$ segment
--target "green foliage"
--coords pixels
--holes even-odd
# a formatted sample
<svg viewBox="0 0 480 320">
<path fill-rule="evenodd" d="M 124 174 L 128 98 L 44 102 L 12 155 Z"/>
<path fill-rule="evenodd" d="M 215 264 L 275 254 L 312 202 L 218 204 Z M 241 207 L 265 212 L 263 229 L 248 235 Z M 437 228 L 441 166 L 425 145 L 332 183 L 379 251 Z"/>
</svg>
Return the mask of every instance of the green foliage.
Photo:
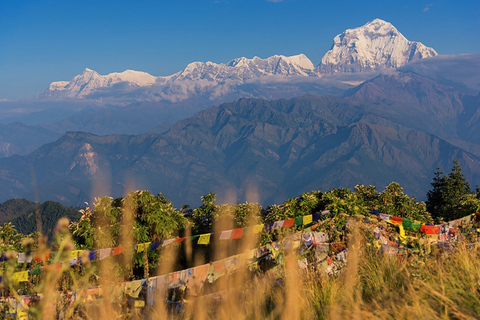
<svg viewBox="0 0 480 320">
<path fill-rule="evenodd" d="M 474 205 L 471 201 L 461 201 L 468 195 L 472 193 L 468 182 L 463 175 L 462 170 L 457 160 L 453 160 L 454 164 L 450 173 L 445 177 L 438 167 L 432 182 L 432 189 L 427 194 L 427 200 L 426 205 L 427 209 L 435 219 L 442 219 L 446 221 L 456 219 L 475 212 Z"/>
</svg>

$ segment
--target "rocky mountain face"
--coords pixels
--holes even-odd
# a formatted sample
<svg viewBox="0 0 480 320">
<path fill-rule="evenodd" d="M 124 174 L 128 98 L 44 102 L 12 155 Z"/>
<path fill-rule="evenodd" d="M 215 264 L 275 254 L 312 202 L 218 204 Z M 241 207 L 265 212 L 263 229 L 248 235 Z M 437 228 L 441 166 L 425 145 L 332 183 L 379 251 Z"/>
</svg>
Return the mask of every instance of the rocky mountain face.
<svg viewBox="0 0 480 320">
<path fill-rule="evenodd" d="M 93 196 L 106 195 L 120 196 L 128 189 L 148 189 L 152 192 L 162 192 L 178 206 L 185 203 L 195 205 L 199 203 L 200 196 L 209 192 L 216 192 L 220 201 L 253 201 L 268 204 L 315 189 L 329 189 L 335 187 L 352 187 L 356 184 L 374 184 L 380 189 L 392 181 L 400 182 L 407 192 L 423 199 L 437 165 L 447 171 L 453 159 L 457 158 L 471 184 L 480 184 L 480 145 L 468 136 L 475 134 L 474 124 L 478 122 L 479 101 L 477 96 L 462 96 L 451 88 L 411 73 L 401 73 L 387 76 L 379 76 L 349 92 L 344 98 L 307 95 L 287 100 L 242 99 L 203 110 L 194 116 L 177 122 L 167 132 L 159 134 L 99 136 L 71 131 L 55 142 L 43 146 L 27 156 L 15 156 L 0 160 L 0 194 L 6 198 L 38 195 L 41 199 L 52 199 L 71 205 L 91 200 Z M 32 172 L 36 179 L 36 184 L 32 184 Z"/>
<path fill-rule="evenodd" d="M 332 49 L 325 54 L 318 68 L 319 72 L 324 73 L 351 72 L 360 72 L 391 68 L 397 68 L 407 63 L 425 58 L 436 56 L 437 54 L 434 49 L 427 47 L 421 43 L 407 40 L 393 25 L 380 19 L 376 19 L 360 27 L 353 29 L 348 29 L 335 37 Z"/>
</svg>

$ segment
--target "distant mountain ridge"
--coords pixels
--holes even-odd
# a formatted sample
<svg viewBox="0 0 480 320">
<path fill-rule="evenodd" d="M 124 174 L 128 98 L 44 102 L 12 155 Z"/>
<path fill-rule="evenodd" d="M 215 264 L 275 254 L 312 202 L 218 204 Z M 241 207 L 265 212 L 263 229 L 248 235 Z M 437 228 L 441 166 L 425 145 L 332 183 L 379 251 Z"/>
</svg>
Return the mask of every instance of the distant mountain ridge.
<svg viewBox="0 0 480 320">
<path fill-rule="evenodd" d="M 100 75 L 96 72 L 87 68 L 79 75 L 68 81 L 53 82 L 37 99 L 72 99 L 129 98 L 138 101 L 164 101 L 175 102 L 184 101 L 196 96 L 204 96 L 213 101 L 233 95 L 237 98 L 242 97 L 259 97 L 256 86 L 250 90 L 245 84 L 258 82 L 267 83 L 274 83 L 296 78 L 298 82 L 322 78 L 324 74 L 337 73 L 371 72 L 386 69 L 397 68 L 409 62 L 438 55 L 432 48 L 428 48 L 419 42 L 409 41 L 391 24 L 380 19 L 376 19 L 357 29 L 349 29 L 335 37 L 333 48 L 326 53 L 317 67 L 303 54 L 291 56 L 276 55 L 263 59 L 256 57 L 249 59 L 243 57 L 232 60 L 226 63 L 202 62 L 194 62 L 187 65 L 185 69 L 167 77 L 156 77 L 144 72 L 129 70 L 119 73 Z"/>
</svg>

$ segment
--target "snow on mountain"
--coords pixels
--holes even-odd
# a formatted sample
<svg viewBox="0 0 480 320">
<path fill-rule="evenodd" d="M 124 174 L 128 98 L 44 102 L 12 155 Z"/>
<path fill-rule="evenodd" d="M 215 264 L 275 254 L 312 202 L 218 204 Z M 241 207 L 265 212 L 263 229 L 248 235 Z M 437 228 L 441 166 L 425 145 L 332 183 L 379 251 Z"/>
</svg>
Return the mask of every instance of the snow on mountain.
<svg viewBox="0 0 480 320">
<path fill-rule="evenodd" d="M 156 77 L 144 72 L 129 70 L 119 73 L 100 75 L 96 72 L 87 68 L 69 82 L 65 81 L 53 82 L 47 90 L 40 95 L 38 99 L 63 99 L 67 98 L 80 99 L 115 99 L 116 101 L 132 99 L 136 101 L 164 101 L 177 102 L 200 96 L 213 101 L 228 97 L 263 97 L 258 93 L 266 88 L 259 88 L 259 82 L 272 84 L 287 80 L 295 86 L 293 79 L 302 85 L 306 82 L 318 81 L 324 74 L 340 73 L 369 72 L 385 68 L 397 68 L 408 62 L 437 55 L 435 51 L 418 42 L 409 41 L 391 24 L 380 19 L 376 19 L 357 29 L 349 29 L 335 37 L 333 48 L 324 56 L 320 65 L 315 68 L 312 62 L 303 54 L 291 56 L 275 55 L 265 59 L 257 57 L 250 59 L 243 57 L 232 60 L 226 63 L 202 62 L 194 62 L 187 65 L 185 69 L 166 77 Z M 257 87 L 247 86 L 253 82 L 257 83 Z M 300 95 L 306 90 L 298 89 Z"/>
<path fill-rule="evenodd" d="M 185 100 L 192 93 L 204 93 L 208 90 L 214 97 L 221 96 L 233 85 L 241 84 L 247 80 L 261 77 L 278 75 L 283 76 L 314 76 L 314 65 L 304 54 L 289 57 L 277 55 L 264 59 L 257 57 L 250 59 L 244 57 L 232 60 L 224 65 L 211 62 L 192 62 L 183 70 L 173 75 L 166 77 L 156 77 L 147 73 L 129 70 L 119 73 L 113 73 L 103 76 L 94 71 L 87 68 L 82 74 L 76 76 L 69 82 L 65 81 L 53 82 L 50 86 L 39 98 L 84 98 L 98 91 L 122 82 L 133 88 L 142 87 L 158 99 L 173 101 Z M 222 88 L 215 88 L 219 85 L 225 86 Z"/>
<path fill-rule="evenodd" d="M 82 73 L 76 76 L 70 81 L 63 81 L 53 82 L 45 92 L 40 96 L 43 98 L 83 98 L 94 91 L 100 88 L 110 87 L 121 82 L 125 82 L 132 86 L 146 86 L 154 84 L 156 80 L 156 77 L 144 72 L 131 70 L 127 70 L 121 73 L 113 73 L 103 76 L 98 74 L 96 71 L 86 68 Z"/>
<path fill-rule="evenodd" d="M 421 43 L 407 40 L 393 25 L 380 19 L 376 19 L 358 28 L 352 29 L 348 29 L 334 38 L 334 43 L 332 49 L 325 54 L 318 68 L 321 73 L 354 72 L 370 71 L 383 68 L 397 68 L 409 62 L 438 55 L 434 49 L 427 47 Z"/>
</svg>

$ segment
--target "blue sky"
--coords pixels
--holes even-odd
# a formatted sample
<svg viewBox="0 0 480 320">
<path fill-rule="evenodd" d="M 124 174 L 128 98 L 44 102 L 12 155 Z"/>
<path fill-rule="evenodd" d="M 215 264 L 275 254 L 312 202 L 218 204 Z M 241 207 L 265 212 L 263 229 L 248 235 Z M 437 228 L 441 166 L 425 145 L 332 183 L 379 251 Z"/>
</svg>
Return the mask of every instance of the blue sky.
<svg viewBox="0 0 480 320">
<path fill-rule="evenodd" d="M 334 36 L 349 28 L 358 27 L 375 18 L 380 18 L 390 22 L 410 40 L 420 41 L 441 54 L 480 53 L 480 1 L 451 1 L 387 0 L 377 1 L 339 0 L 333 1 L 311 0 L 285 0 L 281 1 L 251 0 L 204 1 L 166 0 L 147 1 L 73 0 L 53 1 L 1 0 L 0 7 L 0 99 L 20 100 L 33 98 L 48 87 L 51 81 L 69 80 L 88 67 L 102 74 L 130 69 L 144 71 L 157 76 L 171 74 L 180 70 L 193 61 L 211 61 L 219 63 L 243 56 L 250 58 L 256 56 L 263 58 L 276 54 L 291 55 L 303 53 L 316 65 L 331 47 Z"/>
</svg>

